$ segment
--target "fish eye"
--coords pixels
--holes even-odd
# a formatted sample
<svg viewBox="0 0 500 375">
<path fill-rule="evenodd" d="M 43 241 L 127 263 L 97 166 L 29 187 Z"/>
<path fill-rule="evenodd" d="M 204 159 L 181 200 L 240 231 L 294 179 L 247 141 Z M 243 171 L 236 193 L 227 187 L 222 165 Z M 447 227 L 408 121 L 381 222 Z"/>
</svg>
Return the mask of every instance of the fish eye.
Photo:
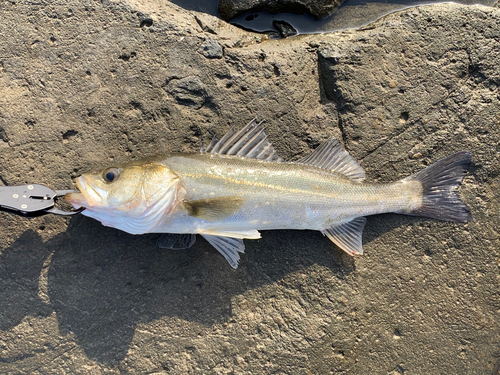
<svg viewBox="0 0 500 375">
<path fill-rule="evenodd" d="M 102 176 L 105 181 L 106 182 L 110 183 L 116 181 L 118 178 L 120 174 L 119 170 L 116 168 L 108 168 L 103 172 Z"/>
</svg>

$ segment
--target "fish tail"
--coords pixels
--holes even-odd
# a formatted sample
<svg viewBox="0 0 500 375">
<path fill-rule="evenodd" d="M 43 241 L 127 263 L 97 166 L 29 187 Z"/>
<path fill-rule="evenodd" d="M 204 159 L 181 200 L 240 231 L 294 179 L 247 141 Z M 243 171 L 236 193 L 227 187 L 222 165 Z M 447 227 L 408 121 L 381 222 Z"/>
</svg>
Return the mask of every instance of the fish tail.
<svg viewBox="0 0 500 375">
<path fill-rule="evenodd" d="M 410 215 L 428 217 L 446 221 L 459 222 L 466 222 L 471 221 L 472 217 L 468 207 L 461 200 L 457 191 L 465 175 L 471 160 L 471 154 L 466 151 L 461 151 L 441 159 L 428 167 L 406 178 L 405 180 L 419 181 L 422 185 L 422 205 L 417 209 L 407 213 Z"/>
</svg>

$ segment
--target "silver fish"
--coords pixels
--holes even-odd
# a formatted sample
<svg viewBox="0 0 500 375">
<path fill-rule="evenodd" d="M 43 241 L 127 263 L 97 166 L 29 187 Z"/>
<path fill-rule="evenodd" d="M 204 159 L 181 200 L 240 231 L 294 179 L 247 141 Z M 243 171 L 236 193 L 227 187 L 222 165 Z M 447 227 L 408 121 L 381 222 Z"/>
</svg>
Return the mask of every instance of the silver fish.
<svg viewBox="0 0 500 375">
<path fill-rule="evenodd" d="M 219 141 L 216 137 L 209 146 L 198 154 L 173 154 L 154 157 L 82 175 L 75 180 L 80 193 L 69 193 L 66 198 L 75 208 L 86 207 L 82 214 L 100 221 L 104 225 L 120 229 L 131 234 L 166 233 L 159 242 L 160 247 L 175 249 L 187 248 L 193 245 L 196 234 L 200 234 L 222 254 L 233 268 L 237 268 L 240 256 L 244 251 L 243 239 L 260 239 L 259 230 L 290 229 L 307 229 L 320 231 L 349 254 L 362 254 L 362 232 L 366 222 L 365 216 L 389 212 L 434 218 L 447 221 L 466 222 L 472 218 L 469 209 L 460 199 L 457 191 L 471 160 L 470 152 L 461 151 L 442 159 L 421 171 L 394 183 L 382 184 L 364 183 L 365 173 L 359 164 L 333 139 L 321 145 L 311 154 L 295 162 L 284 162 L 276 153 L 264 132 L 262 124 L 254 120 L 239 131 L 232 129 Z"/>
</svg>

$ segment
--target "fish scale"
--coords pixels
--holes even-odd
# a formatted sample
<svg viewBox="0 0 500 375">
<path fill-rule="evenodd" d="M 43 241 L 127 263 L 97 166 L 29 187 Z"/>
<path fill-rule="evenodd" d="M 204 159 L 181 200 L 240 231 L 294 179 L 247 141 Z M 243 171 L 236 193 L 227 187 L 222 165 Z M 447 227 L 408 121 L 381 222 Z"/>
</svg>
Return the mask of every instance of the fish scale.
<svg viewBox="0 0 500 375">
<path fill-rule="evenodd" d="M 302 229 L 321 230 L 350 220 L 356 217 L 388 212 L 407 212 L 419 206 L 421 202 L 421 184 L 414 182 L 387 184 L 364 184 L 352 181 L 335 173 L 327 173 L 319 168 L 297 163 L 277 163 L 243 158 L 235 156 L 203 155 L 176 155 L 167 158 L 162 162 L 177 174 L 182 180 L 188 199 L 196 200 L 217 197 L 227 197 L 236 196 L 245 198 L 245 202 L 239 211 L 219 222 L 214 223 L 179 213 L 172 216 L 158 228 L 160 232 L 169 230 L 176 233 L 183 233 L 189 229 L 201 232 L 215 228 L 219 230 L 232 230 L 251 229 L 262 230 L 298 228 Z"/>
</svg>

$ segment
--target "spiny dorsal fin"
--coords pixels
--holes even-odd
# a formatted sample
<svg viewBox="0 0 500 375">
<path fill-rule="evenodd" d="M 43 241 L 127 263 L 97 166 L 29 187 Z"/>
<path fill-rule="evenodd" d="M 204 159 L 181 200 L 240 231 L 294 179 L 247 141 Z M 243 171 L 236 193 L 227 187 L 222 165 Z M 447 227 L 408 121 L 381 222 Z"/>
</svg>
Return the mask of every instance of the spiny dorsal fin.
<svg viewBox="0 0 500 375">
<path fill-rule="evenodd" d="M 205 148 L 203 144 L 202 145 L 200 152 L 200 153 L 204 154 L 205 153 L 210 152 L 210 151 L 215 145 L 219 140 L 216 135 L 212 139 L 212 140 L 208 147 Z"/>
<path fill-rule="evenodd" d="M 354 181 L 360 182 L 364 180 L 365 174 L 363 169 L 354 158 L 349 155 L 348 152 L 343 149 L 341 145 L 336 139 L 333 138 L 328 141 L 323 143 L 309 155 L 297 161 L 297 163 L 306 164 L 331 171 L 345 176 Z"/>
<path fill-rule="evenodd" d="M 257 123 L 255 118 L 241 130 L 236 131 L 233 126 L 220 141 L 215 136 L 210 144 L 203 152 L 225 155 L 233 155 L 270 161 L 280 162 L 284 160 L 277 155 L 264 132 L 263 122 Z"/>
<path fill-rule="evenodd" d="M 323 230 L 322 233 L 343 250 L 352 256 L 356 254 L 363 255 L 362 242 L 362 233 L 367 220 L 363 217 L 358 217 L 349 222 Z"/>
<path fill-rule="evenodd" d="M 210 198 L 184 202 L 184 206 L 188 212 L 190 216 L 205 220 L 212 221 L 222 220 L 230 216 L 238 211 L 244 203 L 244 198 L 233 196 L 223 196 L 225 197 Z"/>
<path fill-rule="evenodd" d="M 214 247 L 221 253 L 231 266 L 231 267 L 235 269 L 238 267 L 238 263 L 240 259 L 239 253 L 243 253 L 245 249 L 245 246 L 242 239 L 218 236 L 205 234 L 201 235 Z"/>
</svg>

